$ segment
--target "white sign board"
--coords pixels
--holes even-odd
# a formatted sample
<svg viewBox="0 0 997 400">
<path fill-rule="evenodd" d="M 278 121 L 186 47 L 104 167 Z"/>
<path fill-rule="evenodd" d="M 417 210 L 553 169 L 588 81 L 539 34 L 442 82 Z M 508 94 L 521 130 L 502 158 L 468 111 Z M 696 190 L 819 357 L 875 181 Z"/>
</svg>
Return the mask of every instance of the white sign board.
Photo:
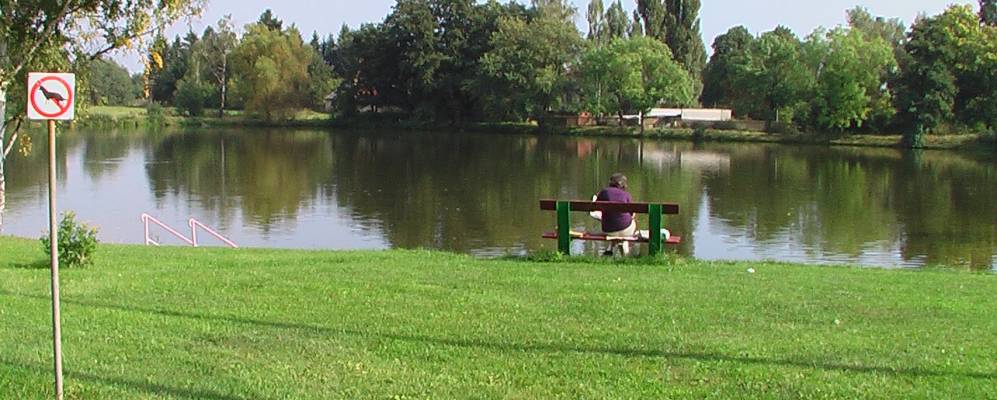
<svg viewBox="0 0 997 400">
<path fill-rule="evenodd" d="M 27 85 L 28 92 L 27 107 L 27 117 L 32 120 L 74 120 L 75 98 L 75 75 L 70 73 L 29 73 Z"/>
</svg>

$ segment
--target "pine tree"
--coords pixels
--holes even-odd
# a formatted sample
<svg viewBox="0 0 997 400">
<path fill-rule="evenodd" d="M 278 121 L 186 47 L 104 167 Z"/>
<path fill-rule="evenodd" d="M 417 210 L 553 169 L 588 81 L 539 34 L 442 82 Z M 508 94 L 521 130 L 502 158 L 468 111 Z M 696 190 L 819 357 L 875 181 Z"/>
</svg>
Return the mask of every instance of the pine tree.
<svg viewBox="0 0 997 400">
<path fill-rule="evenodd" d="M 666 43 L 672 52 L 674 57 L 689 73 L 698 82 L 706 63 L 706 53 L 700 30 L 699 10 L 701 4 L 700 0 L 638 0 L 636 13 L 640 15 L 643 25 L 645 35 Z"/>
</svg>

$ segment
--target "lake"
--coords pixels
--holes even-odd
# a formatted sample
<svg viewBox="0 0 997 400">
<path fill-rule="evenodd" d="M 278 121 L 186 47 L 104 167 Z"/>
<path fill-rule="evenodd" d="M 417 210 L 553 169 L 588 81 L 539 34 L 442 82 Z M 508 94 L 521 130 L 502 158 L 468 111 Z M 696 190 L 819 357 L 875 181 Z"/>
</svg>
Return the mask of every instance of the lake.
<svg viewBox="0 0 997 400">
<path fill-rule="evenodd" d="M 538 210 L 540 198 L 587 199 L 604 186 L 610 173 L 625 172 L 635 201 L 678 202 L 682 213 L 664 218 L 666 226 L 685 241 L 673 251 L 703 259 L 769 260 L 814 263 L 852 263 L 896 268 L 948 263 L 983 270 L 997 268 L 997 162 L 992 155 L 942 151 L 906 152 L 890 149 L 762 144 L 696 143 L 637 139 L 456 133 L 366 132 L 275 129 L 199 129 L 192 132 L 88 129 L 59 134 L 59 209 L 76 211 L 78 219 L 98 227 L 102 242 L 144 243 L 141 214 L 146 212 L 176 227 L 184 227 L 191 216 L 225 234 L 241 246 L 334 249 L 430 248 L 487 256 L 556 249 L 556 242 L 539 236 L 556 225 L 555 214 Z M 29 156 L 14 155 L 9 159 L 7 204 L 0 233 L 39 238 L 47 226 L 47 147 L 43 136 L 36 136 Z M 577 229 L 598 230 L 597 222 L 583 213 L 572 215 Z M 574 242 L 576 253 L 598 254 L 600 243 Z M 165 243 L 181 243 L 155 228 L 154 236 Z"/>
</svg>

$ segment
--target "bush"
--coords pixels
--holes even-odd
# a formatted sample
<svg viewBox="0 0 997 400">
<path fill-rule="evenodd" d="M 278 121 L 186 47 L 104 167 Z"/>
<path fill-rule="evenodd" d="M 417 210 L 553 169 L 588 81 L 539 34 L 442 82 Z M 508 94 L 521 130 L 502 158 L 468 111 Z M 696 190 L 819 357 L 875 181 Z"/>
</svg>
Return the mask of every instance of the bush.
<svg viewBox="0 0 997 400">
<path fill-rule="evenodd" d="M 202 116 L 206 103 L 209 99 L 213 90 L 210 85 L 202 83 L 190 81 L 184 79 L 179 82 L 175 99 L 175 105 L 180 112 L 192 117 L 197 117 Z"/>
<path fill-rule="evenodd" d="M 58 248 L 60 264 L 67 267 L 81 267 L 90 265 L 98 243 L 96 236 L 97 230 L 84 224 L 75 222 L 75 213 L 66 211 L 59 225 L 58 238 Z M 51 250 L 49 232 L 40 238 L 45 254 L 50 254 Z"/>
<path fill-rule="evenodd" d="M 165 111 L 163 107 L 158 103 L 154 102 L 150 102 L 146 107 L 147 121 L 148 124 L 154 126 L 160 126 L 165 125 Z"/>
</svg>

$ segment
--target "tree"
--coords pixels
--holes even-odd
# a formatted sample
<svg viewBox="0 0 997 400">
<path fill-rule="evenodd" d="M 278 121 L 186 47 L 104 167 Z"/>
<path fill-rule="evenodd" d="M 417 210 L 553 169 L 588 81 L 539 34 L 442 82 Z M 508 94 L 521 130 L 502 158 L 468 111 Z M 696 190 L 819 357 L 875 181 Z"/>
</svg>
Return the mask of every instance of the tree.
<svg viewBox="0 0 997 400">
<path fill-rule="evenodd" d="M 231 73 L 230 68 L 230 56 L 238 44 L 238 38 L 234 32 L 230 14 L 217 21 L 216 28 L 207 27 L 195 52 L 200 61 L 204 77 L 209 80 L 217 91 L 218 99 L 218 116 L 223 119 L 228 95 L 228 87 Z"/>
<path fill-rule="evenodd" d="M 712 46 L 714 50 L 704 72 L 703 81 L 704 87 L 701 98 L 703 104 L 710 107 L 721 106 L 732 107 L 736 113 L 740 114 L 748 109 L 747 104 L 751 103 L 754 97 L 752 93 L 739 89 L 735 82 L 739 69 L 745 69 L 744 64 L 747 60 L 747 53 L 752 47 L 755 39 L 744 26 L 736 26 L 716 38 Z"/>
<path fill-rule="evenodd" d="M 619 0 L 617 0 L 607 9 L 604 19 L 605 24 L 603 32 L 606 41 L 609 41 L 615 38 L 625 38 L 628 34 L 630 24 L 627 14 L 624 10 Z"/>
<path fill-rule="evenodd" d="M 997 67 L 993 28 L 988 26 L 981 27 L 977 16 L 969 6 L 952 6 L 940 15 L 919 19 L 913 26 L 905 46 L 907 56 L 901 62 L 901 73 L 896 90 L 896 105 L 899 119 L 905 130 L 905 142 L 911 146 L 918 146 L 923 134 L 933 132 L 942 124 L 956 122 L 977 127 L 993 127 L 996 119 L 993 103 L 997 100 L 997 81 L 994 77 Z"/>
<path fill-rule="evenodd" d="M 993 26 L 997 26 L 997 0 L 979 0 L 980 10 L 979 15 L 981 24 L 986 25 Z"/>
<path fill-rule="evenodd" d="M 127 70 L 115 62 L 102 58 L 95 59 L 89 68 L 85 93 L 90 104 L 97 105 L 128 105 L 140 97 L 140 88 L 135 86 Z"/>
<path fill-rule="evenodd" d="M 587 10 L 588 32 L 587 40 L 599 43 L 603 39 L 606 34 L 604 31 L 606 30 L 606 17 L 602 0 L 590 0 L 590 2 Z"/>
<path fill-rule="evenodd" d="M 309 85 L 308 66 L 313 61 L 314 51 L 302 40 L 297 28 L 292 27 L 282 31 L 273 29 L 267 24 L 255 23 L 247 26 L 241 42 L 235 49 L 232 55 L 233 86 L 237 88 L 245 103 L 246 111 L 269 121 L 286 118 L 292 115 L 298 108 L 308 104 L 310 97 L 308 90 Z"/>
<path fill-rule="evenodd" d="M 283 22 L 274 15 L 271 9 L 268 8 L 262 13 L 257 22 L 258 24 L 263 26 L 270 30 L 277 31 L 283 31 Z"/>
<path fill-rule="evenodd" d="M 698 83 L 706 63 L 706 53 L 700 30 L 699 12 L 700 8 L 700 0 L 637 0 L 637 9 L 643 21 L 645 35 L 655 38 L 667 44 L 675 58 Z M 701 90 L 697 86 L 697 93 Z"/>
<path fill-rule="evenodd" d="M 750 112 L 757 118 L 763 118 L 770 121 L 791 123 L 796 115 L 805 104 L 806 94 L 811 93 L 814 85 L 814 74 L 804 61 L 802 42 L 786 27 L 778 27 L 774 30 L 764 33 L 751 44 L 746 60 L 738 69 L 734 81 L 738 90 L 753 94 L 757 99 L 755 108 Z"/>
<path fill-rule="evenodd" d="M 565 93 L 569 65 L 581 46 L 581 38 L 570 17 L 570 7 L 560 1 L 536 5 L 535 17 L 529 21 L 513 17 L 504 17 L 499 20 L 498 27 L 491 37 L 492 49 L 481 58 L 481 66 L 485 82 L 478 87 L 493 87 L 492 93 L 486 97 L 493 109 L 514 118 L 531 117 L 543 123 L 544 115 L 553 108 L 559 107 Z"/>
<path fill-rule="evenodd" d="M 646 37 L 638 37 L 627 39 L 615 39 L 607 45 L 590 49 L 583 57 L 581 69 L 585 82 L 586 93 L 592 93 L 585 103 L 593 112 L 600 113 L 614 111 L 622 117 L 623 112 L 632 111 L 638 112 L 641 135 L 644 131 L 643 116 L 652 108 L 659 105 L 680 106 L 689 106 L 693 101 L 693 82 L 681 66 L 673 60 L 670 51 L 662 42 Z"/>
<path fill-rule="evenodd" d="M 0 215 L 3 211 L 5 196 L 5 160 L 17 138 L 19 122 L 15 123 L 9 140 L 5 139 L 8 125 L 23 118 L 23 109 L 17 108 L 8 118 L 8 91 L 13 90 L 15 95 L 24 96 L 19 87 L 11 86 L 14 82 L 24 82 L 27 68 L 47 69 L 55 67 L 66 68 L 72 65 L 80 72 L 86 72 L 89 62 L 116 49 L 129 49 L 142 46 L 142 39 L 181 18 L 199 13 L 202 5 L 201 0 L 175 0 L 122 2 L 117 0 L 62 0 L 42 1 L 0 0 Z"/>
<path fill-rule="evenodd" d="M 892 111 L 890 94 L 886 89 L 886 79 L 896 67 L 896 63 L 891 46 L 879 36 L 868 36 L 857 29 L 848 29 L 838 28 L 827 33 L 827 52 L 823 57 L 823 63 L 818 67 L 816 97 L 813 102 L 816 110 L 817 122 L 821 127 L 844 130 L 853 126 L 860 126 L 874 114 Z"/>
</svg>

